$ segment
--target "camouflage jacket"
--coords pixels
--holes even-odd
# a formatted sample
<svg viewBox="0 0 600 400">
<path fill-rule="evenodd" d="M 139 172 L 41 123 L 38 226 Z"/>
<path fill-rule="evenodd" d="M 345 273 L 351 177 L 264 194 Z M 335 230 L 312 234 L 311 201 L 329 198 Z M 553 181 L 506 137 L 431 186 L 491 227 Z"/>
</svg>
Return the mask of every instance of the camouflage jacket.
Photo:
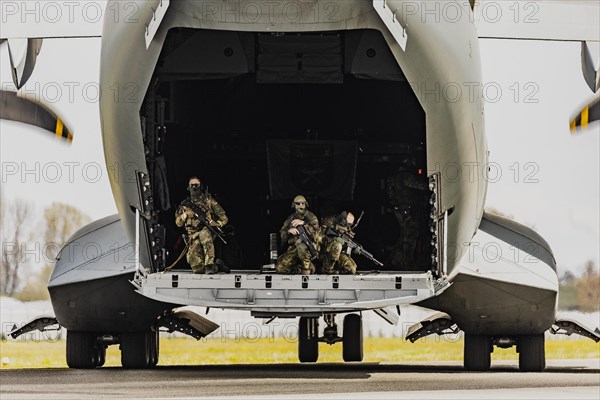
<svg viewBox="0 0 600 400">
<path fill-rule="evenodd" d="M 196 205 L 205 211 L 205 215 L 209 221 L 214 221 L 219 227 L 223 227 L 229 221 L 223 209 L 208 193 L 199 198 L 191 201 Z M 177 227 L 181 227 L 185 225 L 186 230 L 188 234 L 192 234 L 198 232 L 204 227 L 196 216 L 186 218 L 182 218 L 183 214 L 191 210 L 182 203 L 179 207 L 175 214 Z"/>
<path fill-rule="evenodd" d="M 293 245 L 298 238 L 291 234 L 287 231 L 293 226 L 291 224 L 294 219 L 299 219 L 305 222 L 304 226 L 308 234 L 313 240 L 315 244 L 320 241 L 319 236 L 319 223 L 318 219 L 315 214 L 309 211 L 305 211 L 304 215 L 301 216 L 296 213 L 294 213 L 287 218 L 284 223 L 280 231 L 280 236 L 283 242 L 287 242 L 288 244 Z"/>
<path fill-rule="evenodd" d="M 328 242 L 329 243 L 333 240 L 337 240 L 343 242 L 343 240 L 339 238 L 332 235 L 327 235 L 328 228 L 330 228 L 341 234 L 347 234 L 351 237 L 355 236 L 350 227 L 346 224 L 340 224 L 337 220 L 337 216 L 333 216 L 329 216 L 324 218 L 321 225 L 321 235 L 323 239 L 323 244 L 326 248 Z"/>
</svg>

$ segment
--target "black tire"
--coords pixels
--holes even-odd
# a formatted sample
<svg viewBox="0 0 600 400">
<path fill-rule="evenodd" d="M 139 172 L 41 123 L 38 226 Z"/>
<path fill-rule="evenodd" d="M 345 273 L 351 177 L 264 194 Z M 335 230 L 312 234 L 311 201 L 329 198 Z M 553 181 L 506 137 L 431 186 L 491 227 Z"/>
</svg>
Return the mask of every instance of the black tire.
<svg viewBox="0 0 600 400">
<path fill-rule="evenodd" d="M 106 347 L 105 345 L 96 343 L 95 356 L 95 366 L 97 367 L 101 367 L 105 364 L 106 358 Z"/>
<path fill-rule="evenodd" d="M 95 348 L 96 335 L 92 333 L 86 332 L 71 331 L 67 330 L 66 353 L 67 365 L 71 368 L 89 369 L 96 367 L 96 346 Z"/>
<path fill-rule="evenodd" d="M 318 348 L 318 318 L 300 317 L 298 335 L 298 356 L 300 362 L 317 362 L 319 353 Z"/>
<path fill-rule="evenodd" d="M 542 372 L 545 368 L 545 341 L 544 334 L 537 334 L 533 335 L 523 335 L 518 338 L 519 363 L 519 367 L 522 372 Z"/>
<path fill-rule="evenodd" d="M 360 315 L 356 314 L 349 314 L 344 318 L 343 331 L 343 358 L 345 362 L 350 362 L 355 361 L 359 362 L 363 360 L 363 340 L 362 319 Z"/>
<path fill-rule="evenodd" d="M 154 367 L 158 364 L 159 358 L 159 332 L 157 331 L 152 331 L 148 333 L 150 334 L 149 335 L 150 362 L 149 365 L 150 367 Z"/>
<path fill-rule="evenodd" d="M 489 371 L 491 364 L 492 341 L 490 336 L 486 335 L 465 334 L 464 343 L 464 368 L 468 371 Z"/>
<path fill-rule="evenodd" d="M 124 333 L 120 335 L 121 363 L 124 368 L 139 369 L 149 367 L 150 363 L 150 335 L 146 332 L 138 332 L 134 333 Z"/>
</svg>

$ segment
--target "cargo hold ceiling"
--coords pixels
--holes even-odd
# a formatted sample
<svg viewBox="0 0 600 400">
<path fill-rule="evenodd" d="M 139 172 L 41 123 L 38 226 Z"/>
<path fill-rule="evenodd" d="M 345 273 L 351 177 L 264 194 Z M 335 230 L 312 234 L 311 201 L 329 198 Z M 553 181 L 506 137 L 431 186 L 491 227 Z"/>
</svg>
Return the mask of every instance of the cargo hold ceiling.
<svg viewBox="0 0 600 400">
<path fill-rule="evenodd" d="M 407 81 L 380 32 L 375 30 L 358 30 L 338 32 L 291 34 L 279 34 L 200 30 L 185 28 L 177 28 L 170 31 L 162 51 L 156 73 L 163 80 L 217 79 L 252 73 L 256 74 L 257 83 L 321 83 L 342 84 L 346 73 L 358 78 L 401 81 Z"/>
</svg>

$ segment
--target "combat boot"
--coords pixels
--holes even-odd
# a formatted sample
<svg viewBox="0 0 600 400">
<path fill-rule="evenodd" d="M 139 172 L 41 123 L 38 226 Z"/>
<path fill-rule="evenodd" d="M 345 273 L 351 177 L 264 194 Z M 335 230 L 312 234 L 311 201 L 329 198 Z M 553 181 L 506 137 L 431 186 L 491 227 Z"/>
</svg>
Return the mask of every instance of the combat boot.
<svg viewBox="0 0 600 400">
<path fill-rule="evenodd" d="M 218 268 L 218 272 L 221 273 L 229 274 L 230 272 L 230 268 L 226 266 L 224 262 L 220 259 L 217 259 L 215 263 L 216 264 Z"/>
<path fill-rule="evenodd" d="M 216 264 L 207 264 L 205 268 L 205 274 L 213 274 L 217 273 L 219 268 L 218 267 Z"/>
<path fill-rule="evenodd" d="M 302 267 L 301 274 L 304 275 L 316 274 L 316 269 L 312 263 L 313 262 L 307 261 L 303 261 L 302 263 Z"/>
<path fill-rule="evenodd" d="M 196 265 L 198 266 L 192 266 L 192 273 L 195 274 L 203 274 L 205 269 L 204 266 L 200 265 Z"/>
</svg>

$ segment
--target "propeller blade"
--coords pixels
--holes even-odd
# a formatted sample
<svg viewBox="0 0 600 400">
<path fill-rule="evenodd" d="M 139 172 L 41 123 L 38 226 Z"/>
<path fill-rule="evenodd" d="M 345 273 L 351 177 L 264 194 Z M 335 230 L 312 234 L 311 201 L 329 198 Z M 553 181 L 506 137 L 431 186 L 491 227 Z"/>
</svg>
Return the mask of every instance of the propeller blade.
<svg viewBox="0 0 600 400">
<path fill-rule="evenodd" d="M 69 143 L 73 141 L 73 133 L 53 111 L 46 106 L 39 104 L 27 99 L 19 97 L 15 92 L 0 91 L 0 119 L 15 121 L 39 127 L 48 131 L 55 135 L 56 137 Z"/>
<path fill-rule="evenodd" d="M 570 128 L 572 134 L 579 128 L 584 129 L 588 127 L 589 123 L 600 120 L 600 97 L 598 97 L 582 109 L 575 117 L 571 119 L 570 124 Z"/>
<path fill-rule="evenodd" d="M 32 74 L 40 51 L 43 43 L 43 39 L 29 39 L 7 39 L 8 50 L 13 80 L 17 90 L 23 87 Z"/>
</svg>

